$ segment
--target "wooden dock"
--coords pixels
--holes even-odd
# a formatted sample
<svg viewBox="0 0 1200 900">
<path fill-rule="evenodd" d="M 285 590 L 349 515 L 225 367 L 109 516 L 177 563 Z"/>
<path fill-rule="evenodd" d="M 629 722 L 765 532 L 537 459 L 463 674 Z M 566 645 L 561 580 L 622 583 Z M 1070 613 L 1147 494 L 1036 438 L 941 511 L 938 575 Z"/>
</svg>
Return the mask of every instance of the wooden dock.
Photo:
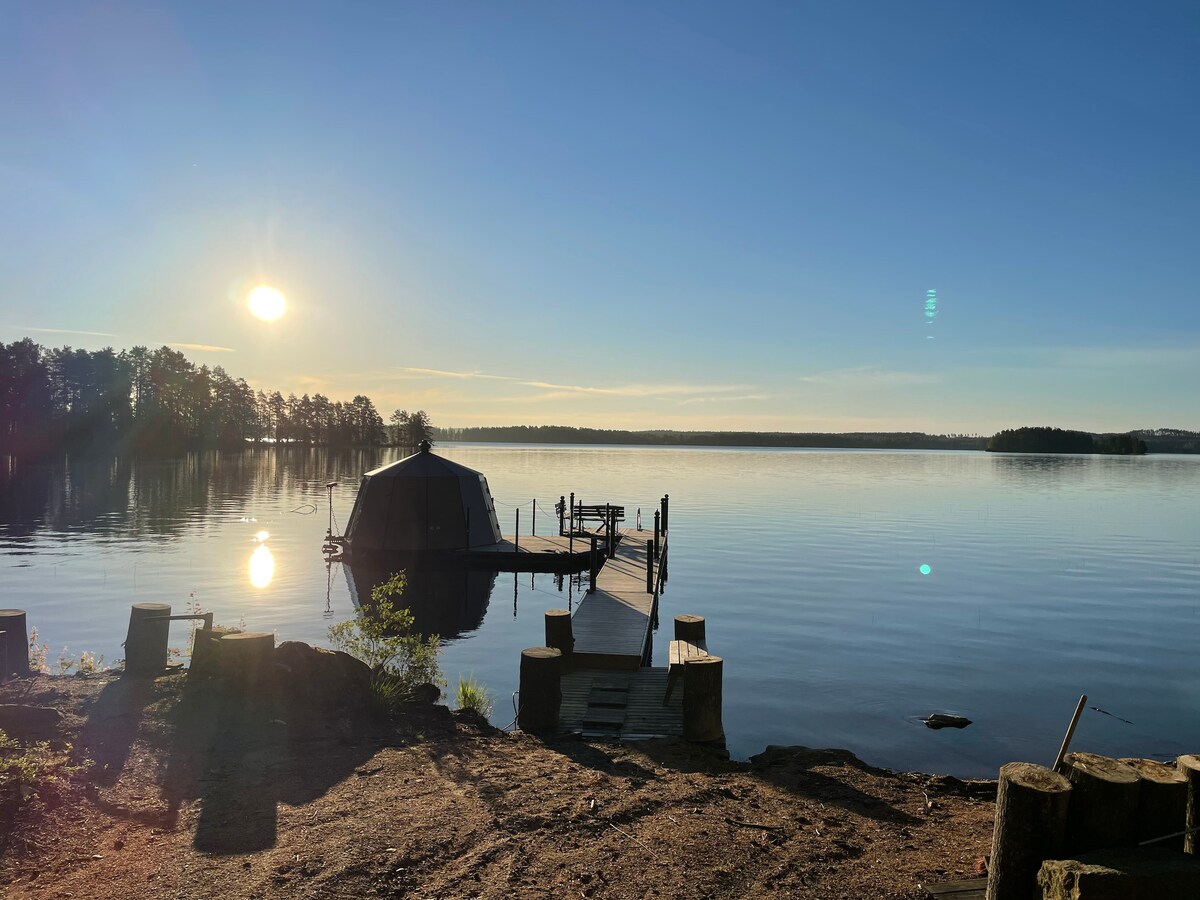
<svg viewBox="0 0 1200 900">
<path fill-rule="evenodd" d="M 573 668 L 588 669 L 634 671 L 651 663 L 650 654 L 653 621 L 656 612 L 654 595 L 647 591 L 647 531 L 625 530 L 612 558 L 605 562 L 599 573 L 594 590 L 587 593 L 579 603 L 571 622 L 574 637 Z"/>
<path fill-rule="evenodd" d="M 683 735 L 682 692 L 677 692 L 665 707 L 663 701 L 667 678 L 667 668 L 661 667 L 627 671 L 576 670 L 564 675 L 561 682 L 560 730 L 565 733 L 575 733 L 587 738 L 609 737 L 630 740 Z"/>
<path fill-rule="evenodd" d="M 943 897 L 949 900 L 984 900 L 987 886 L 987 878 L 972 879 L 938 884 L 927 884 L 923 886 L 926 892 L 932 897 Z"/>
<path fill-rule="evenodd" d="M 518 539 L 507 535 L 498 543 L 457 551 L 453 555 L 459 559 L 464 559 L 473 567 L 494 569 L 503 571 L 536 572 L 577 572 L 589 568 L 590 542 L 589 537 L 576 535 L 573 539 L 568 536 L 552 535 L 545 536 L 522 535 Z"/>
</svg>

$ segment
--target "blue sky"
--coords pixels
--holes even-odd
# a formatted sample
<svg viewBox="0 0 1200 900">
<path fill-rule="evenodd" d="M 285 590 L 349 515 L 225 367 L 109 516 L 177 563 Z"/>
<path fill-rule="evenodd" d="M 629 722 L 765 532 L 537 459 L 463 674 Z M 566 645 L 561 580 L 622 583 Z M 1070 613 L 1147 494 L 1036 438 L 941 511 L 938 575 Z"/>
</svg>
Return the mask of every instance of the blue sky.
<svg viewBox="0 0 1200 900">
<path fill-rule="evenodd" d="M 1194 4 L 880 3 L 8 3 L 0 8 L 0 335 L 88 347 L 175 343 L 195 361 L 221 365 L 257 386 L 346 398 L 363 391 L 382 409 L 425 407 L 437 424 L 554 423 L 605 427 L 986 432 L 1029 423 L 1112 431 L 1151 426 L 1200 427 L 1200 240 L 1200 8 Z M 289 313 L 269 325 L 246 313 L 245 292 L 261 282 L 286 292 Z M 929 289 L 938 297 L 932 326 L 925 314 Z"/>
</svg>

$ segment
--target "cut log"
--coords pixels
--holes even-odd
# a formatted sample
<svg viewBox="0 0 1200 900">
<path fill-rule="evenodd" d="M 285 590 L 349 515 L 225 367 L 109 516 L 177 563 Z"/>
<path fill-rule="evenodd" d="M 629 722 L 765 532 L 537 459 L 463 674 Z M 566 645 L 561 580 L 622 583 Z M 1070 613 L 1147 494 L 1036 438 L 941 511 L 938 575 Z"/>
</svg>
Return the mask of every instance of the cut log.
<svg viewBox="0 0 1200 900">
<path fill-rule="evenodd" d="M 1067 779 L 1045 767 L 1031 763 L 1015 762 L 1000 767 L 992 850 L 986 894 L 987 900 L 1030 900 L 1035 894 L 1038 872 L 1044 860 L 1058 857 L 1063 851 L 1069 803 L 1072 787 Z"/>
<path fill-rule="evenodd" d="M 1184 776 L 1188 785 L 1184 829 L 1200 828 L 1200 755 L 1185 755 L 1178 758 L 1177 767 Z M 1200 854 L 1200 833 L 1193 833 L 1185 836 L 1184 845 L 1184 852 L 1192 854 Z"/>
<path fill-rule="evenodd" d="M 546 646 L 559 649 L 566 659 L 572 652 L 574 643 L 572 626 L 571 613 L 567 610 L 558 609 L 545 611 L 545 632 Z"/>
<path fill-rule="evenodd" d="M 165 670 L 168 657 L 168 646 L 171 609 L 170 604 L 141 603 L 132 605 L 125 647 L 125 674 L 139 676 L 158 676 Z"/>
<path fill-rule="evenodd" d="M 551 647 L 535 647 L 522 650 L 520 666 L 518 723 L 521 730 L 531 733 L 552 735 L 557 732 L 561 702 L 561 682 L 562 654 L 559 649 Z"/>
<path fill-rule="evenodd" d="M 1188 788 L 1186 777 L 1178 769 L 1156 760 L 1135 758 L 1128 758 L 1120 760 L 1135 770 L 1140 778 L 1137 838 L 1138 843 L 1182 831 L 1185 827 Z M 1162 848 L 1178 851 L 1183 850 L 1183 836 L 1156 844 Z"/>
<path fill-rule="evenodd" d="M 18 609 L 0 609 L 0 648 L 0 679 L 10 674 L 25 675 L 30 673 L 29 646 L 26 611 Z"/>
<path fill-rule="evenodd" d="M 686 740 L 697 742 L 712 742 L 721 740 L 724 735 L 722 719 L 722 693 L 723 659 L 718 656 L 697 656 L 684 660 L 683 733 Z"/>
<path fill-rule="evenodd" d="M 218 655 L 221 672 L 227 687 L 249 699 L 266 699 L 270 697 L 274 684 L 274 635 L 270 633 L 239 632 L 221 637 Z"/>
<path fill-rule="evenodd" d="M 703 616 L 685 614 L 675 616 L 674 625 L 675 632 L 674 636 L 675 640 L 680 640 L 695 644 L 703 644 L 705 640 L 705 620 Z"/>
<path fill-rule="evenodd" d="M 1035 895 L 1042 900 L 1195 900 L 1200 894 L 1200 860 L 1176 852 L 1149 847 L 1136 849 L 1122 848 L 1084 854 L 1075 859 L 1047 860 L 1041 868 L 1038 879 L 1041 892 Z"/>
<path fill-rule="evenodd" d="M 222 670 L 219 656 L 221 639 L 228 635 L 241 633 L 241 629 L 215 625 L 212 629 L 200 629 L 195 634 L 189 666 L 189 675 L 199 677 L 219 676 Z"/>
<path fill-rule="evenodd" d="M 1091 753 L 1077 752 L 1067 754 L 1063 761 L 1063 773 L 1073 786 L 1067 825 L 1066 850 L 1074 854 L 1116 847 L 1129 846 L 1136 843 L 1140 789 L 1140 778 L 1136 770 L 1117 760 Z"/>
</svg>

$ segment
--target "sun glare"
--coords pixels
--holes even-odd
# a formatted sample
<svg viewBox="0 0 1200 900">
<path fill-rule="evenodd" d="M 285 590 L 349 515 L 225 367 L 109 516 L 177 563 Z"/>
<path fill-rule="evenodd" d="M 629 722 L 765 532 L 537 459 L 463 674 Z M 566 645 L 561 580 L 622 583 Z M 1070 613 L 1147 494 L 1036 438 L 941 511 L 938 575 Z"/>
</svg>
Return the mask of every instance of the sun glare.
<svg viewBox="0 0 1200 900">
<path fill-rule="evenodd" d="M 257 318 L 264 321 L 276 321 L 286 312 L 286 299 L 283 293 L 276 289 L 267 285 L 260 285 L 251 290 L 247 298 L 247 304 L 250 311 Z"/>
</svg>

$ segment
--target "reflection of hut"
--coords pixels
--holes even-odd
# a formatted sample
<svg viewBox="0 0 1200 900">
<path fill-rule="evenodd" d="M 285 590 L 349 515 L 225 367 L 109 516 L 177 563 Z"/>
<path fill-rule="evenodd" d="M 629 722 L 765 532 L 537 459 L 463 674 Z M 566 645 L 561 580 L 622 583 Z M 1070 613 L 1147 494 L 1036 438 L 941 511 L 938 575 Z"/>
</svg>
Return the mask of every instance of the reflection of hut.
<svg viewBox="0 0 1200 900">
<path fill-rule="evenodd" d="M 364 474 L 346 530 L 345 540 L 354 560 L 415 551 L 459 550 L 499 543 L 501 535 L 486 477 L 478 472 L 432 453 L 427 442 L 423 442 L 419 453 Z"/>
<path fill-rule="evenodd" d="M 395 602 L 396 607 L 409 609 L 414 619 L 414 630 L 425 636 L 436 634 L 445 639 L 453 639 L 477 630 L 482 624 L 496 579 L 497 572 L 458 568 L 420 568 L 407 569 L 405 591 Z M 391 571 L 347 565 L 344 569 L 351 596 L 356 606 L 369 608 L 372 589 L 390 578 Z"/>
</svg>

